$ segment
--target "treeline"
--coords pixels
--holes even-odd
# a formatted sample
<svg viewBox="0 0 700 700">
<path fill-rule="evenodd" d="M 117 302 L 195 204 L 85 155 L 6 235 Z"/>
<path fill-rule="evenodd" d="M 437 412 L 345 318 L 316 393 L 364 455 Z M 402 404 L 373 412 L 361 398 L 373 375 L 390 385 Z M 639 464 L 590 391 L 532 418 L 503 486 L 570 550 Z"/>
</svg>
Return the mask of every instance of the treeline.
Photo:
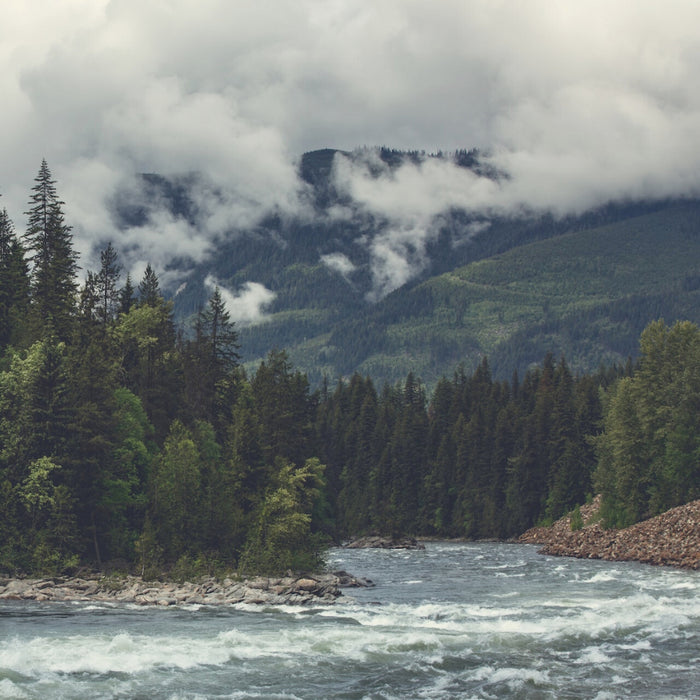
<svg viewBox="0 0 700 700">
<path fill-rule="evenodd" d="M 429 403 L 411 374 L 404 384 L 377 392 L 370 380 L 356 375 L 320 402 L 321 457 L 327 465 L 327 478 L 336 508 L 337 537 L 374 531 L 443 537 L 502 538 L 516 536 L 536 523 L 548 524 L 601 492 L 603 525 L 610 527 L 624 527 L 700 497 L 700 328 L 689 322 L 677 322 L 670 328 L 659 320 L 649 325 L 641 335 L 639 362 L 600 370 L 592 375 L 573 376 L 563 356 L 559 361 L 547 354 L 541 367 L 529 370 L 521 382 L 515 374 L 511 382 L 493 381 L 486 358 L 470 377 L 461 368 L 451 380 L 440 380 Z"/>
<path fill-rule="evenodd" d="M 18 236 L 5 210 L 0 221 L 0 571 L 60 571 L 85 563 L 99 566 L 115 560 L 151 573 L 169 568 L 204 571 L 219 564 L 257 571 L 316 567 L 323 544 L 315 520 L 323 517 L 323 466 L 313 457 L 315 404 L 306 377 L 292 369 L 283 352 L 272 352 L 250 381 L 239 366 L 237 333 L 217 289 L 186 334 L 173 324 L 172 305 L 162 297 L 157 275 L 149 264 L 138 286 L 128 276 L 122 286 L 118 256 L 110 243 L 101 253 L 101 267 L 79 284 L 77 258 L 49 167 L 43 162 L 31 193 L 26 233 Z"/>
<path fill-rule="evenodd" d="M 371 531 L 447 537 L 503 538 L 519 534 L 539 520 L 557 518 L 592 494 L 596 457 L 589 437 L 600 431 L 601 411 L 599 392 L 613 381 L 620 371 L 605 371 L 593 376 L 573 377 L 564 358 L 557 362 L 549 354 L 541 367 L 528 372 L 521 382 L 516 374 L 510 382 L 493 381 L 486 358 L 470 377 L 460 368 L 451 380 L 440 380 L 429 403 L 413 375 L 401 386 L 385 388 L 378 394 L 370 379 L 355 376 L 320 403 L 321 459 L 326 463 L 329 487 L 336 496 L 336 521 L 339 537 Z"/>
</svg>

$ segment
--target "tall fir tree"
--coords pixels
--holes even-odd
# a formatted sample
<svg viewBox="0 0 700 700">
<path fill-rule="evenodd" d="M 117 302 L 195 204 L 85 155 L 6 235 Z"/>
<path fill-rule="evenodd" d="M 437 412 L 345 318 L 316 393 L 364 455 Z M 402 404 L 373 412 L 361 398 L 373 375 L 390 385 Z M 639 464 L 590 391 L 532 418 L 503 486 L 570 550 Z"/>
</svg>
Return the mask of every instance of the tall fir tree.
<svg viewBox="0 0 700 700">
<path fill-rule="evenodd" d="M 63 202 L 57 197 L 56 184 L 45 160 L 43 160 L 33 188 L 27 213 L 28 225 L 24 238 L 32 265 L 31 278 L 32 307 L 41 336 L 53 330 L 62 341 L 70 338 L 76 303 L 77 282 L 76 275 L 78 270 L 77 255 L 73 250 L 71 228 L 65 222 L 62 208 Z"/>
<path fill-rule="evenodd" d="M 13 224 L 4 208 L 0 213 L 0 349 L 19 341 L 29 301 L 29 271 L 22 244 L 15 232 Z"/>
<path fill-rule="evenodd" d="M 134 289 L 130 274 L 128 274 L 124 286 L 119 290 L 118 297 L 118 303 L 117 314 L 127 314 L 136 303 L 135 289 Z"/>
<path fill-rule="evenodd" d="M 114 319 L 119 309 L 120 294 L 118 284 L 121 271 L 121 267 L 118 261 L 118 255 L 110 241 L 100 255 L 101 266 L 99 272 L 96 276 L 96 287 L 99 298 L 97 309 L 97 314 L 104 331 L 110 322 Z"/>
<path fill-rule="evenodd" d="M 158 278 L 150 263 L 148 263 L 141 281 L 138 286 L 139 302 L 139 306 L 157 306 L 162 297 Z"/>
<path fill-rule="evenodd" d="M 230 421 L 237 379 L 238 359 L 238 335 L 222 297 L 218 286 L 208 301 L 207 307 L 199 312 L 196 319 L 193 339 L 185 344 L 185 360 L 187 367 L 185 393 L 185 401 L 191 414 L 198 419 L 203 419 L 212 423 L 220 440 L 224 439 L 227 425 Z"/>
</svg>

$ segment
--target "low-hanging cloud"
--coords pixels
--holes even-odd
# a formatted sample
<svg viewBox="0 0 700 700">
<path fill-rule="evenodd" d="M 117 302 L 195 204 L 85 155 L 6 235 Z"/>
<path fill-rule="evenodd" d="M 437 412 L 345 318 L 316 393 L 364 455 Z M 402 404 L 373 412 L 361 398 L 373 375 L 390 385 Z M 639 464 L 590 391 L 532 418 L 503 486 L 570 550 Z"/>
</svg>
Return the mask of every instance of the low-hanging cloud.
<svg viewBox="0 0 700 700">
<path fill-rule="evenodd" d="M 51 3 L 40 0 L 9 1 L 4 7 L 0 33 L 1 130 L 4 156 L 0 161 L 0 199 L 21 232 L 32 180 L 44 156 L 56 179 L 85 269 L 95 263 L 95 252 L 110 239 L 123 255 L 126 270 L 136 269 L 146 259 L 162 270 L 173 260 L 205 261 L 221 238 L 255 225 L 270 211 L 284 216 L 308 216 L 304 185 L 297 176 L 296 160 L 305 149 L 378 145 L 431 151 L 480 146 L 492 169 L 507 176 L 497 180 L 480 177 L 446 160 L 404 165 L 398 171 L 370 177 L 362 165 L 339 164 L 336 176 L 358 206 L 388 222 L 377 236 L 366 239 L 373 264 L 376 298 L 421 270 L 441 212 L 462 207 L 484 226 L 491 216 L 546 211 L 559 215 L 582 211 L 612 199 L 697 195 L 700 188 L 700 96 L 695 83 L 700 70 L 699 5 L 693 0 L 618 0 L 500 3 L 489 0 L 392 0 L 371 4 L 342 0 L 203 1 L 79 0 Z M 111 208 L 115 192 L 128 190 L 138 172 L 157 172 L 167 176 L 202 175 L 193 193 L 198 216 L 192 222 L 179 219 L 151 203 L 148 220 L 122 232 L 116 227 Z"/>
<path fill-rule="evenodd" d="M 213 276 L 209 275 L 205 279 L 205 287 L 213 292 L 218 287 L 223 301 L 232 321 L 244 326 L 257 324 L 267 320 L 266 308 L 276 298 L 276 294 L 262 284 L 255 282 L 245 282 L 238 292 L 233 292 L 219 284 Z"/>
<path fill-rule="evenodd" d="M 323 255 L 320 258 L 321 262 L 330 269 L 340 274 L 346 278 L 356 270 L 356 266 L 344 253 L 333 253 L 329 254 Z"/>
</svg>

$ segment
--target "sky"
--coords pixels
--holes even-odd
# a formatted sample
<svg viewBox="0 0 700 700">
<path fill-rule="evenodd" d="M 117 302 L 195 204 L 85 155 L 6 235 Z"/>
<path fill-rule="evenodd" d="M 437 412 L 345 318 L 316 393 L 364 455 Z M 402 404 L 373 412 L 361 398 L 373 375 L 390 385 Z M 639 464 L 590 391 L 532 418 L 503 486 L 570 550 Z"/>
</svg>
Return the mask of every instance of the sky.
<svg viewBox="0 0 700 700">
<path fill-rule="evenodd" d="M 497 183 L 443 162 L 407 167 L 373 181 L 365 164 L 337 160 L 335 177 L 359 204 L 392 224 L 369 241 L 377 299 L 414 275 L 441 212 L 457 205 L 483 217 L 544 210 L 558 215 L 579 212 L 612 199 L 699 194 L 700 185 L 700 4 L 694 0 L 407 0 L 88 0 L 4 0 L 0 25 L 0 195 L 18 231 L 23 231 L 30 189 L 44 157 L 54 175 L 84 268 L 94 265 L 95 253 L 111 239 L 135 276 L 150 261 L 158 271 L 177 255 L 202 263 L 215 253 L 217 240 L 253 224 L 268 212 L 309 216 L 295 166 L 304 151 L 328 147 L 346 149 L 375 145 L 431 151 L 479 147 L 506 177 Z M 151 202 L 152 217 L 146 226 L 118 232 L 108 212 L 116 190 L 128 190 L 137 172 L 201 173 L 200 219 L 191 226 Z M 340 274 L 348 274 L 350 261 L 330 255 L 326 260 Z M 258 299 L 270 298 L 251 281 L 239 294 Z"/>
</svg>

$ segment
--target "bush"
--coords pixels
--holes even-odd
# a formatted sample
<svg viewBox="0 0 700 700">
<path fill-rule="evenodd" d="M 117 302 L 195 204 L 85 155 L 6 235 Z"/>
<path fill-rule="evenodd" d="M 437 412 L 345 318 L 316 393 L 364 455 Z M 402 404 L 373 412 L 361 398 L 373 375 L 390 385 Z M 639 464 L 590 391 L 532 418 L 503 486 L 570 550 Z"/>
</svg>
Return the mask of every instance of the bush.
<svg viewBox="0 0 700 700">
<path fill-rule="evenodd" d="M 570 520 L 570 527 L 571 531 L 577 531 L 583 529 L 583 520 L 579 505 L 577 505 L 573 511 Z"/>
</svg>

